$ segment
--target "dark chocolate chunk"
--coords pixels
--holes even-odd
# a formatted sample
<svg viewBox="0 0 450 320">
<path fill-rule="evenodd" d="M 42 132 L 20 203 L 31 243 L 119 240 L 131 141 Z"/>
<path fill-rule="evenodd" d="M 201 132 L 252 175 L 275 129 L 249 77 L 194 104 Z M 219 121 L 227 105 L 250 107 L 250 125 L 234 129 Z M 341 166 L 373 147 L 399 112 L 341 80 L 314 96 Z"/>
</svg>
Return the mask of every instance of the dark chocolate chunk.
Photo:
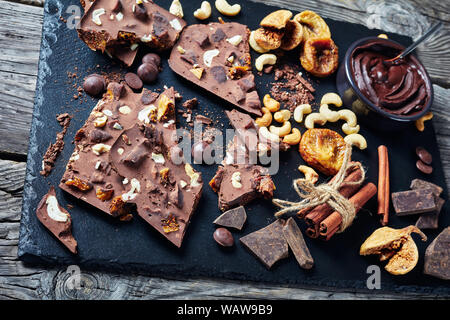
<svg viewBox="0 0 450 320">
<path fill-rule="evenodd" d="M 142 63 L 153 63 L 156 67 L 160 67 L 161 61 L 161 59 L 159 55 L 155 53 L 149 53 L 145 55 L 144 56 L 142 59 Z"/>
<path fill-rule="evenodd" d="M 115 13 L 117 13 L 121 11 L 123 7 L 122 2 L 121 4 L 121 0 L 113 0 L 112 11 Z"/>
<path fill-rule="evenodd" d="M 195 121 L 198 122 L 199 122 L 206 125 L 211 125 L 212 123 L 212 119 L 209 118 L 205 116 L 201 115 L 197 115 L 195 118 Z"/>
<path fill-rule="evenodd" d="M 215 32 L 212 34 L 211 35 L 211 42 L 219 42 L 226 38 L 226 35 L 221 28 L 217 28 Z"/>
<path fill-rule="evenodd" d="M 436 208 L 435 198 L 432 189 L 418 189 L 414 190 L 392 193 L 392 200 L 395 211 L 398 216 L 415 214 L 429 212 L 434 211 Z"/>
<path fill-rule="evenodd" d="M 117 101 L 118 100 L 125 96 L 126 92 L 125 86 L 122 83 L 112 82 L 110 83 L 109 83 L 107 88 L 111 91 L 113 95 L 113 99 Z"/>
<path fill-rule="evenodd" d="M 207 34 L 206 34 L 202 32 L 194 32 L 192 35 L 192 39 L 202 48 L 204 48 L 210 44 L 210 42 Z"/>
<path fill-rule="evenodd" d="M 261 107 L 261 102 L 259 98 L 258 94 L 255 89 L 255 91 L 254 91 L 247 93 L 245 101 L 246 106 L 251 109 L 255 109 L 259 110 Z"/>
<path fill-rule="evenodd" d="M 137 72 L 138 75 L 141 80 L 146 83 L 150 83 L 154 82 L 157 78 L 159 73 L 159 71 L 155 64 L 151 63 L 144 63 L 138 67 Z"/>
<path fill-rule="evenodd" d="M 146 21 L 148 19 L 148 15 L 146 7 L 142 4 L 136 4 L 138 5 L 133 5 L 133 9 L 134 9 L 133 13 L 136 18 L 142 21 Z"/>
<path fill-rule="evenodd" d="M 143 105 L 149 105 L 156 101 L 158 99 L 159 95 L 158 93 L 150 91 L 151 90 L 144 89 L 143 94 L 141 97 L 141 101 Z"/>
<path fill-rule="evenodd" d="M 439 197 L 444 189 L 437 185 L 427 181 L 419 179 L 413 179 L 410 186 L 411 189 L 432 189 L 433 193 L 436 197 Z"/>
<path fill-rule="evenodd" d="M 443 206 L 445 202 L 445 200 L 440 197 L 436 199 L 436 210 L 432 212 L 426 213 L 421 214 L 415 225 L 420 229 L 437 229 L 439 225 L 439 216 Z"/>
<path fill-rule="evenodd" d="M 91 183 L 98 184 L 103 184 L 105 181 L 105 177 L 102 173 L 98 172 L 94 172 L 91 176 L 89 180 Z"/>
<path fill-rule="evenodd" d="M 245 92 L 253 91 L 252 90 L 256 87 L 254 79 L 254 75 L 253 74 L 251 75 L 246 77 L 239 80 L 238 83 L 239 87 Z"/>
<path fill-rule="evenodd" d="M 192 65 L 197 64 L 198 58 L 197 54 L 193 51 L 192 50 L 188 50 L 183 54 L 181 55 L 181 59 L 187 62 Z"/>
<path fill-rule="evenodd" d="M 216 242 L 222 246 L 226 247 L 230 247 L 234 245 L 234 240 L 233 236 L 230 231 L 224 228 L 217 228 L 213 234 L 213 237 Z"/>
<path fill-rule="evenodd" d="M 422 172 L 426 174 L 431 174 L 433 171 L 433 167 L 430 166 L 426 164 L 421 160 L 418 160 L 416 163 L 416 167 Z"/>
<path fill-rule="evenodd" d="M 264 264 L 269 269 L 278 261 L 288 257 L 288 245 L 283 235 L 283 231 L 284 221 L 280 219 L 267 226 L 264 228 L 249 234 L 241 238 L 240 237 L 240 242 Z"/>
<path fill-rule="evenodd" d="M 165 39 L 168 35 L 169 21 L 166 17 L 159 12 L 155 12 L 152 14 L 152 18 L 154 22 L 153 29 L 154 36 Z"/>
<path fill-rule="evenodd" d="M 127 73 L 125 76 L 125 81 L 128 85 L 130 87 L 135 90 L 139 90 L 142 89 L 143 85 L 143 83 L 139 76 L 134 73 Z"/>
<path fill-rule="evenodd" d="M 298 226 L 294 219 L 291 216 L 286 222 L 283 228 L 283 235 L 292 251 L 296 259 L 300 266 L 304 269 L 310 269 L 314 266 L 314 261 L 307 246 L 301 231 Z"/>
<path fill-rule="evenodd" d="M 131 150 L 128 154 L 123 160 L 124 164 L 134 167 L 139 167 L 143 160 L 147 157 L 149 152 L 144 144 L 140 144 Z"/>
<path fill-rule="evenodd" d="M 446 280 L 450 280 L 450 227 L 447 227 L 436 237 L 426 250 L 425 255 L 424 270 L 424 274 L 425 274 Z"/>
<path fill-rule="evenodd" d="M 87 93 L 92 96 L 97 96 L 104 92 L 105 90 L 106 84 L 105 80 L 101 75 L 95 74 L 90 74 L 84 81 L 83 86 L 83 90 Z"/>
<path fill-rule="evenodd" d="M 247 215 L 244 207 L 243 206 L 239 206 L 239 207 L 229 210 L 225 212 L 213 221 L 214 224 L 225 227 L 229 227 L 241 230 L 246 221 L 247 217 Z"/>
<path fill-rule="evenodd" d="M 112 138 L 112 135 L 105 131 L 97 129 L 95 129 L 91 131 L 89 135 L 90 139 L 91 142 L 95 143 L 99 143 L 104 142 Z"/>
<path fill-rule="evenodd" d="M 210 69 L 210 71 L 214 78 L 219 84 L 227 81 L 227 77 L 226 72 L 222 66 L 215 66 Z"/>
<path fill-rule="evenodd" d="M 416 149 L 416 153 L 420 160 L 422 160 L 425 164 L 430 165 L 431 165 L 432 161 L 432 156 L 425 148 L 421 147 L 417 147 Z"/>
<path fill-rule="evenodd" d="M 38 205 L 36 212 L 38 219 L 53 235 L 73 253 L 77 254 L 77 242 L 72 234 L 72 228 L 71 217 L 68 211 L 59 205 L 56 195 L 55 189 L 51 187 L 48 193 L 43 197 Z"/>
<path fill-rule="evenodd" d="M 192 99 L 185 101 L 182 106 L 187 109 L 191 109 L 197 107 L 198 103 L 198 99 L 196 98 L 192 98 Z"/>
</svg>

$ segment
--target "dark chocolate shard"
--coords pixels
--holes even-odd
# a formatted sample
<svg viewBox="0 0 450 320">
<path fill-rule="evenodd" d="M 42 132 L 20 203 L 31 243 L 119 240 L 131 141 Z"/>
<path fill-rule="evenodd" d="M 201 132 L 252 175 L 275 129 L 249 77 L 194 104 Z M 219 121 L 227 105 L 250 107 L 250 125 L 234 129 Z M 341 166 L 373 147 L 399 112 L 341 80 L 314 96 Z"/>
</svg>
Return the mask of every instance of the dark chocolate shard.
<svg viewBox="0 0 450 320">
<path fill-rule="evenodd" d="M 439 225 L 439 216 L 445 202 L 445 200 L 439 197 L 440 198 L 436 198 L 436 210 L 432 212 L 426 213 L 421 214 L 415 225 L 417 227 L 420 229 L 437 229 Z"/>
<path fill-rule="evenodd" d="M 314 266 L 314 261 L 307 246 L 302 233 L 294 219 L 291 216 L 286 222 L 283 228 L 283 235 L 292 251 L 296 259 L 300 266 L 304 269 L 310 269 Z"/>
<path fill-rule="evenodd" d="M 94 143 L 98 143 L 105 142 L 112 138 L 112 135 L 107 132 L 97 129 L 95 129 L 91 131 L 89 135 L 90 139 L 90 141 Z"/>
<path fill-rule="evenodd" d="M 213 34 L 211 34 L 211 42 L 215 43 L 224 40 L 226 38 L 226 34 L 224 32 L 221 28 L 217 28 Z"/>
<path fill-rule="evenodd" d="M 269 269 L 278 261 L 288 257 L 288 245 L 283 235 L 284 220 L 279 219 L 264 228 L 249 234 L 241 238 L 240 237 L 240 242 L 253 254 Z"/>
<path fill-rule="evenodd" d="M 428 247 L 425 252 L 424 273 L 431 276 L 446 280 L 450 280 L 450 227 L 447 227 L 440 233 Z"/>
<path fill-rule="evenodd" d="M 210 71 L 213 75 L 214 79 L 219 83 L 223 83 L 227 81 L 227 76 L 223 66 L 215 66 L 213 67 L 212 67 Z"/>
<path fill-rule="evenodd" d="M 420 213 L 431 212 L 435 210 L 436 208 L 435 198 L 432 189 L 418 189 L 414 190 L 392 193 L 392 200 L 395 211 L 398 216 L 416 214 Z"/>
<path fill-rule="evenodd" d="M 243 206 L 239 206 L 239 207 L 229 210 L 225 212 L 213 221 L 213 223 L 220 226 L 234 228 L 238 230 L 242 230 L 242 228 L 246 221 L 247 217 L 247 215 L 244 207 Z"/>
<path fill-rule="evenodd" d="M 43 197 L 38 205 L 36 212 L 37 217 L 42 224 L 64 245 L 73 253 L 77 254 L 77 242 L 72 234 L 72 230 L 71 217 L 68 211 L 59 205 L 56 195 L 55 189 L 51 187 L 48 193 Z"/>
<path fill-rule="evenodd" d="M 207 34 L 206 34 L 202 32 L 194 32 L 192 35 L 192 39 L 202 48 L 204 48 L 210 44 L 210 42 Z"/>
<path fill-rule="evenodd" d="M 436 197 L 439 197 L 441 194 L 443 190 L 443 188 L 437 185 L 427 181 L 419 179 L 415 179 L 411 181 L 410 189 L 432 189 L 433 193 Z"/>
</svg>

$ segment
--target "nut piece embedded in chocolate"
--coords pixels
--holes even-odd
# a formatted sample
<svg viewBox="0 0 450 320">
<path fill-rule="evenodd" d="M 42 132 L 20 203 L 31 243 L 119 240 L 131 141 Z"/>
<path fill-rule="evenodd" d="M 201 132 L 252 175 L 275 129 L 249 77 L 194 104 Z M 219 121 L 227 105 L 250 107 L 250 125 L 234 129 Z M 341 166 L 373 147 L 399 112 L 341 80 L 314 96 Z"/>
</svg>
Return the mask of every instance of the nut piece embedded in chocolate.
<svg viewBox="0 0 450 320">
<path fill-rule="evenodd" d="M 432 189 L 418 189 L 414 190 L 392 193 L 392 199 L 394 208 L 398 216 L 415 214 L 434 211 L 436 209 L 436 205 L 434 195 Z"/>
<path fill-rule="evenodd" d="M 234 228 L 238 230 L 242 230 L 243 225 L 244 225 L 247 218 L 246 212 L 244 207 L 243 206 L 239 206 L 239 207 L 229 210 L 225 212 L 213 221 L 213 223 L 220 226 Z"/>
</svg>

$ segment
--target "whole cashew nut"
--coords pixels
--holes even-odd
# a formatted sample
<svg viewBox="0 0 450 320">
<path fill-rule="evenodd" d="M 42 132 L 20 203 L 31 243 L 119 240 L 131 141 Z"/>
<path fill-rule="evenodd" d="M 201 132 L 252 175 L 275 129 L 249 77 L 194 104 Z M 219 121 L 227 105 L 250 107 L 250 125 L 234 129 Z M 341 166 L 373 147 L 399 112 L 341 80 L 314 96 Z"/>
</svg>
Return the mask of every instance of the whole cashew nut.
<svg viewBox="0 0 450 320">
<path fill-rule="evenodd" d="M 331 104 L 337 106 L 335 107 L 340 107 L 344 104 L 343 103 L 339 95 L 335 93 L 327 93 L 322 97 L 321 101 L 321 105 L 326 104 Z"/>
<path fill-rule="evenodd" d="M 263 54 L 257 58 L 255 62 L 255 66 L 258 71 L 263 71 L 264 66 L 268 64 L 270 65 L 274 65 L 277 61 L 277 56 L 273 54 Z"/>
<path fill-rule="evenodd" d="M 294 111 L 294 119 L 297 123 L 301 123 L 303 120 L 303 116 L 306 114 L 310 114 L 312 111 L 311 105 L 309 104 L 303 104 L 298 106 L 297 106 Z"/>
<path fill-rule="evenodd" d="M 359 125 L 353 126 L 349 126 L 348 123 L 344 123 L 342 126 L 342 130 L 346 135 L 355 134 L 353 133 L 358 133 L 360 131 L 360 127 Z"/>
<path fill-rule="evenodd" d="M 280 103 L 276 100 L 272 98 L 271 97 L 269 94 L 266 94 L 263 99 L 263 103 L 266 108 L 270 110 L 270 112 L 275 112 L 279 110 L 280 108 Z"/>
<path fill-rule="evenodd" d="M 345 137 L 344 140 L 347 144 L 349 144 L 353 146 L 357 146 L 359 149 L 363 150 L 367 148 L 367 143 L 365 139 L 362 135 L 358 134 L 350 134 Z"/>
<path fill-rule="evenodd" d="M 252 49 L 257 52 L 262 54 L 267 52 L 270 50 L 267 50 L 259 46 L 255 40 L 254 36 L 255 32 L 256 31 L 251 31 L 249 38 L 249 44 Z"/>
<path fill-rule="evenodd" d="M 319 109 L 319 113 L 323 115 L 329 122 L 337 122 L 340 118 L 341 117 L 339 113 L 336 111 L 334 111 L 330 110 L 328 104 L 322 104 Z"/>
<path fill-rule="evenodd" d="M 275 113 L 273 117 L 274 117 L 274 120 L 280 123 L 284 123 L 284 122 L 289 120 L 291 116 L 291 112 L 289 110 L 285 109 L 283 110 L 281 110 Z"/>
<path fill-rule="evenodd" d="M 291 132 L 291 124 L 289 121 L 285 121 L 281 127 L 277 127 L 272 125 L 269 127 L 270 132 L 280 137 L 283 137 L 287 135 Z"/>
<path fill-rule="evenodd" d="M 184 13 L 182 7 L 182 6 L 179 0 L 173 0 L 173 1 L 169 9 L 169 12 L 174 15 L 180 18 L 182 18 L 184 17 Z"/>
<path fill-rule="evenodd" d="M 278 135 L 274 134 L 271 133 L 267 127 L 261 127 L 259 130 L 259 135 L 265 139 L 267 141 L 271 141 L 277 143 L 280 141 L 280 137 Z"/>
<path fill-rule="evenodd" d="M 433 117 L 433 113 L 431 112 L 429 112 L 417 120 L 415 122 L 416 127 L 420 132 L 424 131 L 425 127 L 424 122 L 432 119 Z"/>
<path fill-rule="evenodd" d="M 285 136 L 282 141 L 287 144 L 292 145 L 297 145 L 299 142 L 300 144 L 301 137 L 301 133 L 299 129 L 295 128 L 293 128 L 291 133 Z"/>
<path fill-rule="evenodd" d="M 319 123 L 317 124 L 322 125 L 326 124 L 327 120 L 321 113 L 312 113 L 308 115 L 305 120 L 305 127 L 309 129 L 313 129 L 315 125 L 315 123 Z"/>
<path fill-rule="evenodd" d="M 195 11 L 193 15 L 198 19 L 203 20 L 208 19 L 211 15 L 211 11 L 212 11 L 210 3 L 208 1 L 204 1 L 201 3 L 201 7 Z"/>
<path fill-rule="evenodd" d="M 340 120 L 345 120 L 348 126 L 353 127 L 355 127 L 357 124 L 357 118 L 354 112 L 348 109 L 343 109 L 345 110 L 339 110 L 338 113 L 340 116 Z"/>
<path fill-rule="evenodd" d="M 314 184 L 318 181 L 319 177 L 319 176 L 315 170 L 310 167 L 304 165 L 300 165 L 297 169 L 305 175 L 305 179 L 309 181 Z"/>
<path fill-rule="evenodd" d="M 263 116 L 256 119 L 255 122 L 259 127 L 268 127 L 272 122 L 272 118 L 273 120 L 272 114 L 268 108 L 264 107 L 262 109 Z"/>
<path fill-rule="evenodd" d="M 238 4 L 231 5 L 225 0 L 216 0 L 215 3 L 215 5 L 218 11 L 222 14 L 228 16 L 236 16 L 241 10 L 241 6 Z"/>
</svg>

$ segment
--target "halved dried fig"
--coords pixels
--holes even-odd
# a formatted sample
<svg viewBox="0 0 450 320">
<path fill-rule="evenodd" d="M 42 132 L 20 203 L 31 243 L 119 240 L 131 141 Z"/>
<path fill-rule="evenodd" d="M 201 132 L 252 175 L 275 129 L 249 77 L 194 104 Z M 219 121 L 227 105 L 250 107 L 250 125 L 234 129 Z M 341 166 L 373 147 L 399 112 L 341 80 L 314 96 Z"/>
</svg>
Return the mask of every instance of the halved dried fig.
<svg viewBox="0 0 450 320">
<path fill-rule="evenodd" d="M 273 50 L 278 49 L 281 45 L 284 33 L 285 32 L 274 29 L 264 28 L 260 28 L 256 30 L 255 29 L 254 38 L 255 42 L 262 48 L 265 50 Z"/>
<path fill-rule="evenodd" d="M 298 22 L 294 20 L 291 20 L 287 22 L 284 35 L 282 39 L 281 49 L 288 51 L 294 49 L 302 42 L 303 38 L 303 29 L 302 25 Z"/>
<path fill-rule="evenodd" d="M 332 74 L 337 70 L 338 64 L 338 48 L 335 44 L 333 40 L 329 38 L 313 38 L 315 39 L 310 39 L 305 42 L 300 58 L 301 65 L 304 69 L 312 74 L 317 77 L 324 77 L 328 76 Z"/>
<path fill-rule="evenodd" d="M 394 275 L 403 275 L 411 271 L 416 265 L 418 261 L 419 257 L 418 249 L 414 241 L 410 235 L 409 235 L 399 251 L 394 254 L 386 265 L 385 270 Z"/>
<path fill-rule="evenodd" d="M 280 30 L 285 28 L 287 23 L 291 18 L 293 15 L 292 11 L 286 10 L 278 10 L 273 12 L 268 15 L 261 21 L 260 25 L 263 27 L 272 28 Z"/>
<path fill-rule="evenodd" d="M 328 26 L 324 20 L 316 13 L 312 11 L 307 10 L 300 13 L 295 16 L 294 20 L 298 21 L 303 27 L 304 39 L 307 40 L 315 38 L 331 38 L 330 30 Z"/>
<path fill-rule="evenodd" d="M 333 130 L 320 128 L 322 129 L 308 129 L 303 135 L 300 142 L 299 149 L 300 155 L 308 165 L 327 175 L 334 175 L 338 172 L 342 165 L 345 152 L 346 144 L 342 136 Z"/>
</svg>

